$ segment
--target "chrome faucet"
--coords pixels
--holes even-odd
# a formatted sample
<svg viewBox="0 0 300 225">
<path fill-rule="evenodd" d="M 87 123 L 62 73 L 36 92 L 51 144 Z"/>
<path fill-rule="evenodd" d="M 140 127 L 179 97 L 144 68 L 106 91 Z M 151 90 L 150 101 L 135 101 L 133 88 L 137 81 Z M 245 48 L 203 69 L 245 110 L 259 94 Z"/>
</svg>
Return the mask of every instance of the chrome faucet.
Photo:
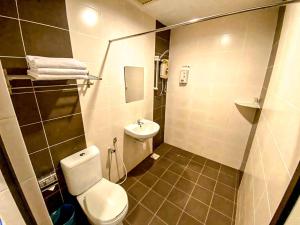
<svg viewBox="0 0 300 225">
<path fill-rule="evenodd" d="M 139 119 L 138 118 L 137 123 L 141 128 L 143 123 L 144 124 L 140 119 Z"/>
</svg>

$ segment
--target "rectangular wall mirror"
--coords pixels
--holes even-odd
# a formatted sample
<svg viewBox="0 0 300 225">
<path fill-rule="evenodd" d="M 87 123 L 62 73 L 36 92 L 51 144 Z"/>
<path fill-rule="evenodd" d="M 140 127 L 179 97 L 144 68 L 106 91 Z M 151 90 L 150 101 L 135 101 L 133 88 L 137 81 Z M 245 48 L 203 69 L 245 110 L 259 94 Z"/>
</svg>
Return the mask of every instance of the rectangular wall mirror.
<svg viewBox="0 0 300 225">
<path fill-rule="evenodd" d="M 124 66 L 124 71 L 125 91 L 126 103 L 145 99 L 144 98 L 144 68 L 142 67 Z"/>
</svg>

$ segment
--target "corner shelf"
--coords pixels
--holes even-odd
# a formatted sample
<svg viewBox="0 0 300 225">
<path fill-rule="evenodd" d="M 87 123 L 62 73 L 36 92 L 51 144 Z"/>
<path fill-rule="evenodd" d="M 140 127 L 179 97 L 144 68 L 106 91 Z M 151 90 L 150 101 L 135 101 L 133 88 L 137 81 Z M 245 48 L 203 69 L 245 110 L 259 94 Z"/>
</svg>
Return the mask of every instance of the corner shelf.
<svg viewBox="0 0 300 225">
<path fill-rule="evenodd" d="M 249 108 L 258 109 L 260 109 L 261 108 L 259 102 L 258 98 L 254 98 L 256 99 L 253 99 L 253 101 L 241 100 L 236 100 L 235 103 L 237 105 Z"/>
</svg>

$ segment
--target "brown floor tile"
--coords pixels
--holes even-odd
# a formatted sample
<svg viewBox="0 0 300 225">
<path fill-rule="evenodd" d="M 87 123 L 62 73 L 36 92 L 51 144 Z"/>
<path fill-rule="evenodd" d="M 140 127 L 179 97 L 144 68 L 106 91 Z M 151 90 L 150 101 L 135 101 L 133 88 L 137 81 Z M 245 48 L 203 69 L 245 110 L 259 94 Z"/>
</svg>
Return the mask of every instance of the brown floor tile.
<svg viewBox="0 0 300 225">
<path fill-rule="evenodd" d="M 178 154 L 175 152 L 171 150 L 163 156 L 165 157 L 163 158 L 168 159 L 174 161 L 176 161 L 178 157 Z"/>
<path fill-rule="evenodd" d="M 179 177 L 180 176 L 172 172 L 168 171 L 167 171 L 162 175 L 161 179 L 162 179 L 172 185 L 174 185 L 178 179 Z"/>
<path fill-rule="evenodd" d="M 152 191 L 150 191 L 143 199 L 141 203 L 148 208 L 151 212 L 155 213 L 158 209 L 162 203 L 164 199 L 159 195 Z"/>
<path fill-rule="evenodd" d="M 128 190 L 136 181 L 137 180 L 133 177 L 127 177 L 126 181 L 120 185 L 126 190 Z"/>
<path fill-rule="evenodd" d="M 166 200 L 159 210 L 157 214 L 160 218 L 168 224 L 171 225 L 175 225 L 177 222 L 179 218 L 181 211 L 181 210 L 173 205 L 167 201 Z"/>
<path fill-rule="evenodd" d="M 159 177 L 161 177 L 161 176 L 166 170 L 166 168 L 158 166 L 159 165 L 157 165 L 153 166 L 150 170 L 149 168 L 149 172 L 150 172 L 155 175 Z"/>
<path fill-rule="evenodd" d="M 190 194 L 192 191 L 195 185 L 195 184 L 183 178 L 180 178 L 176 184 L 175 187 L 179 189 L 188 194 Z"/>
<path fill-rule="evenodd" d="M 220 212 L 225 215 L 231 218 L 232 218 L 232 216 L 234 208 L 234 203 L 231 201 L 217 195 L 214 195 L 212 203 L 212 207 Z"/>
<path fill-rule="evenodd" d="M 201 223 L 192 217 L 185 213 L 184 212 L 180 219 L 178 225 L 203 225 L 203 223 Z"/>
<path fill-rule="evenodd" d="M 195 155 L 194 155 L 192 159 L 194 161 L 200 164 L 204 165 L 204 163 L 205 163 L 207 159 L 201 156 Z"/>
<path fill-rule="evenodd" d="M 153 186 L 154 184 L 158 179 L 159 178 L 154 175 L 148 172 L 140 179 L 140 182 L 144 184 L 149 187 Z"/>
<path fill-rule="evenodd" d="M 159 180 L 154 186 L 152 189 L 162 196 L 165 197 L 170 193 L 172 186 L 166 182 L 162 180 Z"/>
<path fill-rule="evenodd" d="M 168 195 L 168 200 L 176 205 L 181 208 L 184 208 L 185 205 L 188 200 L 189 196 L 183 192 L 175 188 L 171 191 L 171 192 L 169 196 Z"/>
<path fill-rule="evenodd" d="M 231 220 L 225 216 L 212 209 L 210 209 L 208 217 L 206 223 L 206 225 L 231 225 Z"/>
<path fill-rule="evenodd" d="M 222 172 L 228 175 L 229 176 L 237 177 L 236 176 L 238 175 L 239 171 L 233 168 L 228 166 L 222 165 L 221 168 L 221 172 Z"/>
<path fill-rule="evenodd" d="M 175 163 L 173 164 L 167 169 L 179 175 L 183 173 L 181 172 L 183 172 L 185 167 L 184 166 L 180 164 Z"/>
<path fill-rule="evenodd" d="M 213 191 L 216 184 L 216 181 L 205 176 L 203 176 L 201 175 L 198 180 L 197 184 L 200 185 L 200 186 L 212 191 Z"/>
<path fill-rule="evenodd" d="M 133 210 L 137 203 L 137 202 L 134 198 L 129 195 L 128 196 L 128 205 L 129 203 L 128 209 L 128 213 L 126 214 L 128 214 Z"/>
<path fill-rule="evenodd" d="M 220 169 L 221 164 L 212 160 L 208 160 L 210 159 L 207 160 L 205 165 L 215 169 L 218 170 Z"/>
<path fill-rule="evenodd" d="M 155 153 L 161 156 L 165 155 L 172 147 L 170 145 L 166 144 L 161 144 L 159 147 L 154 150 L 154 154 Z"/>
<path fill-rule="evenodd" d="M 231 188 L 230 187 L 218 182 L 217 183 L 215 191 L 216 193 L 232 201 L 234 201 L 235 195 L 235 190 Z"/>
<path fill-rule="evenodd" d="M 140 168 L 139 165 L 136 167 L 128 173 L 128 177 L 132 177 L 138 180 L 146 173 L 146 171 Z"/>
<path fill-rule="evenodd" d="M 159 159 L 159 160 L 156 164 L 156 165 L 164 168 L 168 168 L 173 162 L 171 160 L 164 158 L 163 158 Z"/>
<path fill-rule="evenodd" d="M 162 157 L 156 161 L 148 157 L 133 170 L 129 174 L 129 178 L 122 186 L 128 191 L 129 209 L 128 215 L 124 223 L 132 225 L 138 224 L 163 225 L 170 225 L 174 224 L 183 225 L 203 225 L 207 216 L 207 221 L 206 225 L 227 225 L 231 224 L 231 217 L 234 213 L 236 205 L 233 201 L 235 197 L 237 178 L 238 170 L 223 165 L 205 158 L 168 145 L 161 145 L 157 150 Z M 208 207 L 213 202 L 209 212 Z M 136 203 L 141 199 L 141 204 Z M 176 187 L 172 189 L 172 184 Z M 182 214 L 183 207 L 185 212 Z M 165 197 L 167 199 L 164 203 Z M 157 213 L 153 218 L 156 211 Z"/>
<path fill-rule="evenodd" d="M 139 204 L 128 216 L 126 219 L 131 225 L 135 225 L 148 224 L 153 216 L 152 213 Z"/>
<path fill-rule="evenodd" d="M 218 174 L 218 170 L 212 168 L 207 166 L 205 166 L 203 170 L 202 174 L 213 179 L 217 179 Z"/>
<path fill-rule="evenodd" d="M 187 168 L 183 173 L 182 176 L 183 177 L 195 183 L 197 180 L 199 175 L 200 174 L 192 170 Z"/>
<path fill-rule="evenodd" d="M 225 174 L 222 172 L 219 174 L 218 181 L 223 183 L 233 188 L 236 188 L 236 184 L 237 182 L 236 177 L 229 176 Z"/>
<path fill-rule="evenodd" d="M 149 225 L 166 225 L 166 223 L 159 218 L 160 217 L 155 216 Z"/>
<path fill-rule="evenodd" d="M 194 161 L 190 161 L 188 165 L 188 168 L 191 169 L 196 172 L 201 173 L 202 171 L 203 165 L 198 163 Z"/>
<path fill-rule="evenodd" d="M 179 156 L 178 156 L 177 160 L 175 162 L 178 164 L 185 166 L 189 163 L 190 159 L 185 157 Z"/>
<path fill-rule="evenodd" d="M 132 186 L 128 191 L 129 194 L 137 200 L 139 201 L 146 193 L 149 189 L 142 184 L 138 182 Z"/>
<path fill-rule="evenodd" d="M 192 193 L 192 196 L 198 200 L 208 205 L 210 204 L 212 197 L 213 192 L 207 190 L 197 185 L 196 185 Z"/>
<path fill-rule="evenodd" d="M 199 201 L 192 198 L 190 198 L 188 203 L 185 209 L 186 212 L 194 217 L 198 220 L 202 222 L 204 222 L 207 214 L 208 212 L 208 206 L 207 206 Z"/>
</svg>

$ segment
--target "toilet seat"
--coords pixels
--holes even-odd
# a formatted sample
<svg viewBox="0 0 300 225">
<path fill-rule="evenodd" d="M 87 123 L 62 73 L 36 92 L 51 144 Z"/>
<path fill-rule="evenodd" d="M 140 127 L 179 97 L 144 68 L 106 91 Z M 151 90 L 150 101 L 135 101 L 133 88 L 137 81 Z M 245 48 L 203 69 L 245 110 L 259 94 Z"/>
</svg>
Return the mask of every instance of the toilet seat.
<svg viewBox="0 0 300 225">
<path fill-rule="evenodd" d="M 81 206 L 91 221 L 95 224 L 114 224 L 120 220 L 126 215 L 128 207 L 128 200 L 127 195 L 124 189 L 119 185 L 111 182 L 104 178 L 102 179 L 85 192 L 77 197 L 78 200 Z"/>
</svg>

